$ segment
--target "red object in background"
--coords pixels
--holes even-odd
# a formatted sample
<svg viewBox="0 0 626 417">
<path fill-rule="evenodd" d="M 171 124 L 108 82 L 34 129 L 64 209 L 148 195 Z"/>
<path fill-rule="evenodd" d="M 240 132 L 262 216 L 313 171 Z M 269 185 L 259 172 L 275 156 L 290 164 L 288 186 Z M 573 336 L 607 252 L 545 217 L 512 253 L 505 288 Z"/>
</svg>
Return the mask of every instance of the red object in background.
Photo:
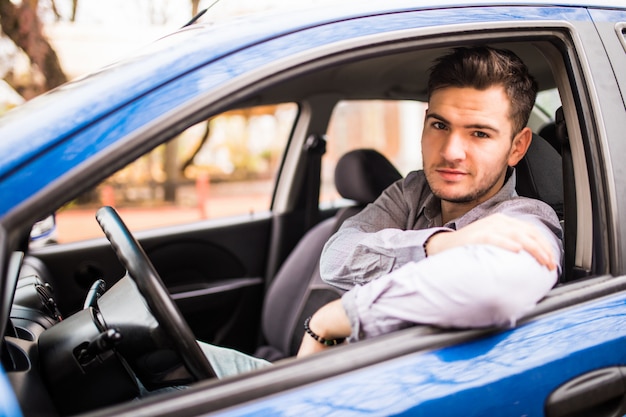
<svg viewBox="0 0 626 417">
<path fill-rule="evenodd" d="M 196 179 L 196 191 L 198 206 L 200 212 L 201 218 L 206 219 L 208 215 L 206 207 L 206 201 L 208 200 L 210 188 L 210 184 L 209 177 L 208 173 L 200 173 Z"/>
<path fill-rule="evenodd" d="M 115 207 L 115 195 L 113 187 L 110 185 L 104 185 L 101 190 L 101 196 L 100 194 L 101 201 L 104 206 L 108 206 Z"/>
</svg>

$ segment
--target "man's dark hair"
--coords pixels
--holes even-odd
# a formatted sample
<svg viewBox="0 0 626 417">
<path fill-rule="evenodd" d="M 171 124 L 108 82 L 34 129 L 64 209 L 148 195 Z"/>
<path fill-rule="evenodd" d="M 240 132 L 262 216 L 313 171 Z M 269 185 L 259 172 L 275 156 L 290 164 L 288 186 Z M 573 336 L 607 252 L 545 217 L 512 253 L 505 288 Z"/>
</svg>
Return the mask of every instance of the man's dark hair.
<svg viewBox="0 0 626 417">
<path fill-rule="evenodd" d="M 430 69 L 430 75 L 428 85 L 428 99 L 438 89 L 450 87 L 471 87 L 482 91 L 496 85 L 502 85 L 511 103 L 510 116 L 515 134 L 525 127 L 527 123 L 536 98 L 537 90 L 537 83 L 529 72 L 527 67 L 519 57 L 511 51 L 480 46 L 468 48 L 456 48 L 450 53 L 439 57 Z"/>
</svg>

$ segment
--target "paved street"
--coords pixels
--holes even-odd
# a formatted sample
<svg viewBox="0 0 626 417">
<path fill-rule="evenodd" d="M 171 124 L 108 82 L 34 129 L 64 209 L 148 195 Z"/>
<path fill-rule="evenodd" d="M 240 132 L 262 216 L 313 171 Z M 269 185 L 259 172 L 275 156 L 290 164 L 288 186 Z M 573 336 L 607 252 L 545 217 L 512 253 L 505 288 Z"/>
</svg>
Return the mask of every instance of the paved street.
<svg viewBox="0 0 626 417">
<path fill-rule="evenodd" d="M 182 207 L 166 206 L 150 208 L 123 208 L 117 209 L 122 218 L 131 230 L 140 230 L 163 226 L 193 222 L 208 218 L 216 218 L 244 214 L 269 208 L 269 195 L 257 195 L 255 196 L 231 196 L 213 197 L 204 204 L 204 214 L 200 207 Z M 59 242 L 63 243 L 104 236 L 95 218 L 95 212 L 97 208 L 63 210 L 57 214 L 57 226 Z"/>
</svg>

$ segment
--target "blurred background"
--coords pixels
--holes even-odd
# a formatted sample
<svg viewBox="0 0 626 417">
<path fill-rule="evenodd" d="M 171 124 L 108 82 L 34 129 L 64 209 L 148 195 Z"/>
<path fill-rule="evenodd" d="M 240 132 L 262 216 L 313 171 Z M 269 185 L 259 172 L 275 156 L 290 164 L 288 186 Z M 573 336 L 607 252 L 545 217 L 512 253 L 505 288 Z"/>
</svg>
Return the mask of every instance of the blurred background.
<svg viewBox="0 0 626 417">
<path fill-rule="evenodd" d="M 287 0 L 72 0 L 0 0 L 0 85 L 0 114 L 9 108 L 68 81 L 91 72 L 125 57 L 145 45 L 181 27 L 200 11 L 208 8 L 210 12 L 205 17 L 216 22 L 231 17 L 279 8 L 289 4 Z M 320 3 L 320 0 L 298 0 L 299 5 Z"/>
</svg>

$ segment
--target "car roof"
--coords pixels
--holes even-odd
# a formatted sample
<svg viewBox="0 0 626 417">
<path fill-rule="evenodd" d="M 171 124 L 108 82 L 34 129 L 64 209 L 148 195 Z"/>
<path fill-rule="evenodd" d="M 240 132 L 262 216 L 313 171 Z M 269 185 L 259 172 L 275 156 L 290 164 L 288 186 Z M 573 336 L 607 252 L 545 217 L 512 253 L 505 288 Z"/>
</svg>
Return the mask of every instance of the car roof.
<svg viewBox="0 0 626 417">
<path fill-rule="evenodd" d="M 334 0 L 318 0 L 312 4 L 308 3 L 292 2 L 283 4 L 280 9 L 272 10 L 268 14 L 290 14 L 297 11 L 307 10 L 306 18 L 312 21 L 318 18 L 351 18 L 374 13 L 383 13 L 396 12 L 402 10 L 411 10 L 479 6 L 560 6 L 594 8 L 607 8 L 626 9 L 626 4 L 621 0 L 553 0 L 549 1 L 543 0 L 443 0 L 439 1 L 433 0 L 373 0 L 365 2 L 361 0 L 345 0 L 341 2 Z M 214 17 L 210 6 L 205 14 L 199 18 L 198 22 L 211 22 Z M 219 1 L 216 10 L 220 6 Z M 264 13 L 253 13 L 259 15 Z"/>
</svg>

